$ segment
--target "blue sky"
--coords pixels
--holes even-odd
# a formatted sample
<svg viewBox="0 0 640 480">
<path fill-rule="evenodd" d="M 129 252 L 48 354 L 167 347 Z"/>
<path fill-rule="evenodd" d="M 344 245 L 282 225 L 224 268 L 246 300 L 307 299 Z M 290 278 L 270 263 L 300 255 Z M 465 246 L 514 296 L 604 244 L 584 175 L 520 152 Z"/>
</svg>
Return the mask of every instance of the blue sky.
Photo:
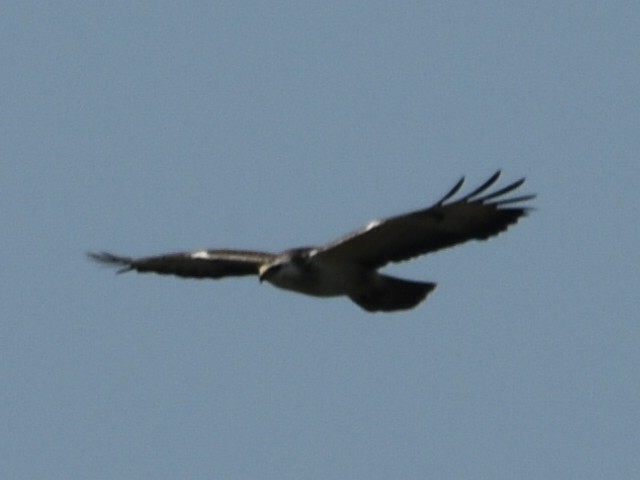
<svg viewBox="0 0 640 480">
<path fill-rule="evenodd" d="M 0 269 L 0 422 L 0 476 L 4 479 L 222 478 L 227 479 L 460 478 L 639 478 L 640 329 L 637 312 L 638 178 L 640 173 L 638 7 L 635 2 L 341 2 L 6 2 L 0 17 L 0 120 L 0 178 L 3 263 Z M 392 315 L 369 315 L 345 299 L 320 300 L 284 292 L 250 278 L 214 282 L 115 274 L 84 259 L 87 249 L 141 255 L 206 247 L 278 249 L 326 242 L 372 220 L 430 204 L 464 174 L 472 187 L 502 167 L 505 181 L 527 176 L 523 191 L 538 193 L 535 212 L 505 235 L 389 268 L 394 274 L 439 282 L 436 291 L 416 310 Z"/>
</svg>

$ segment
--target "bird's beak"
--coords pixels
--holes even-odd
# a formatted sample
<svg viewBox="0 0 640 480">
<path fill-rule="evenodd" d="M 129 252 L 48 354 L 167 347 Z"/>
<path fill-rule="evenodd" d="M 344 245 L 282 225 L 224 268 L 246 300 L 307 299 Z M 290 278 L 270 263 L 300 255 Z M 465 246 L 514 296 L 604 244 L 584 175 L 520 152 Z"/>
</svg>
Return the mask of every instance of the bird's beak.
<svg viewBox="0 0 640 480">
<path fill-rule="evenodd" d="M 259 281 L 261 284 L 264 280 L 265 275 L 269 268 L 269 265 L 263 264 L 265 265 L 261 265 L 259 269 Z"/>
</svg>

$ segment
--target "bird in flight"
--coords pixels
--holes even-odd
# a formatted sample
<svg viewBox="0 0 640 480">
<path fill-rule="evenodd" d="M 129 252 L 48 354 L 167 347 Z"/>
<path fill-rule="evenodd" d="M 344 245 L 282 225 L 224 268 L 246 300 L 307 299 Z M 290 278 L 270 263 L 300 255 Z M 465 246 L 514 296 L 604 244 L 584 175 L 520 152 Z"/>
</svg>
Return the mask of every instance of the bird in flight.
<svg viewBox="0 0 640 480">
<path fill-rule="evenodd" d="M 427 208 L 380 220 L 373 220 L 360 229 L 325 245 L 314 247 L 295 248 L 276 253 L 242 250 L 220 249 L 199 250 L 138 258 L 119 256 L 108 253 L 87 253 L 90 258 L 101 263 L 120 266 L 118 273 L 132 271 L 174 275 L 180 277 L 220 279 L 224 277 L 253 275 L 280 288 L 318 297 L 346 296 L 368 312 L 389 312 L 414 308 L 436 287 L 435 283 L 402 279 L 379 273 L 379 269 L 390 263 L 399 262 L 473 240 L 486 240 L 504 231 L 531 210 L 521 203 L 534 199 L 535 195 L 507 196 L 524 184 L 524 178 L 493 191 L 488 191 L 501 175 L 498 170 L 484 183 L 466 195 L 453 199 L 464 183 L 463 176 L 443 198 Z"/>
</svg>

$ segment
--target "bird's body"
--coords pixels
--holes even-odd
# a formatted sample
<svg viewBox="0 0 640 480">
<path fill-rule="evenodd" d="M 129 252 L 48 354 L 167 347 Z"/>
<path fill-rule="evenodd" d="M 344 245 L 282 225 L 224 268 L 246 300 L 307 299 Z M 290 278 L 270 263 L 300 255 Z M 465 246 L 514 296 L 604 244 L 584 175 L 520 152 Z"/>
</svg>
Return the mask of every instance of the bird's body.
<svg viewBox="0 0 640 480">
<path fill-rule="evenodd" d="M 279 260 L 277 264 L 268 264 L 261 267 L 260 278 L 280 288 L 294 291 L 304 294 L 321 297 L 329 297 L 345 295 L 348 289 L 348 285 L 356 281 L 361 273 L 356 265 L 347 264 L 337 265 L 333 262 L 321 260 L 313 261 L 314 249 L 301 251 L 297 249 L 284 253 L 286 261 Z M 325 275 L 324 272 L 332 272 L 332 275 Z"/>
<path fill-rule="evenodd" d="M 446 203 L 462 186 L 463 178 L 437 203 L 428 208 L 386 219 L 373 221 L 354 233 L 323 246 L 291 249 L 278 254 L 254 251 L 234 250 L 202 250 L 134 259 L 105 253 L 88 255 L 99 262 L 123 266 L 120 272 L 132 270 L 197 278 L 220 278 L 230 276 L 254 275 L 280 288 L 318 297 L 346 296 L 367 311 L 392 311 L 413 308 L 435 288 L 436 283 L 405 280 L 378 273 L 378 269 L 391 262 L 402 261 L 471 240 L 485 240 L 503 231 L 525 214 L 530 209 L 512 205 L 535 198 L 532 194 L 504 199 L 504 195 L 518 188 L 524 181 L 524 178 L 490 194 L 480 195 L 500 177 L 498 171 L 488 181 L 461 199 Z"/>
</svg>

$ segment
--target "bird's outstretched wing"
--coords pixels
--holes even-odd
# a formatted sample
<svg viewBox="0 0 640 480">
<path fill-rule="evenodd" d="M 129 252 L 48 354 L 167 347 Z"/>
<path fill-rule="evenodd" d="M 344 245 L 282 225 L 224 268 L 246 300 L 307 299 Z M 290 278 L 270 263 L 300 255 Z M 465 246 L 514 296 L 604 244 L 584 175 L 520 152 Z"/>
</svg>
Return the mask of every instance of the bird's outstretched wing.
<svg viewBox="0 0 640 480">
<path fill-rule="evenodd" d="M 117 272 L 121 273 L 133 270 L 140 272 L 149 272 L 195 278 L 212 278 L 216 279 L 229 276 L 257 275 L 261 265 L 272 260 L 276 255 L 264 252 L 236 250 L 197 250 L 199 251 L 175 253 L 139 258 L 134 258 L 119 256 L 104 252 L 86 254 L 92 259 L 101 263 L 122 267 Z"/>
<path fill-rule="evenodd" d="M 484 183 L 466 195 L 456 200 L 451 200 L 460 189 L 464 181 L 464 177 L 440 200 L 428 208 L 370 223 L 361 229 L 318 249 L 315 255 L 329 260 L 355 262 L 370 268 L 379 268 L 390 262 L 398 262 L 459 244 L 471 240 L 485 240 L 505 230 L 528 212 L 530 208 L 516 205 L 533 199 L 536 195 L 525 195 L 507 198 L 504 197 L 525 183 L 523 178 L 493 192 L 486 192 L 500 176 L 499 170 Z"/>
</svg>

